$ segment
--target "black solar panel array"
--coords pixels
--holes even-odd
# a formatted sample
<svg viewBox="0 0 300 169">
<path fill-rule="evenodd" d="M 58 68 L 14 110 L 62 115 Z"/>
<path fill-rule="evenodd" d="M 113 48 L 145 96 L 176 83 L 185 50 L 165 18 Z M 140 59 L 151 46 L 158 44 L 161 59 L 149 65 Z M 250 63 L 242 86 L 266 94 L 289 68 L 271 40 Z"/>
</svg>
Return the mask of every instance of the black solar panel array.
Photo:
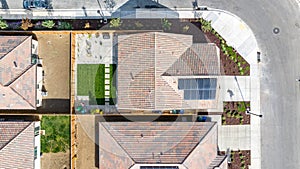
<svg viewBox="0 0 300 169">
<path fill-rule="evenodd" d="M 195 79 L 179 79 L 178 82 L 178 89 L 180 90 L 184 90 L 184 99 L 187 100 L 211 100 L 215 99 L 216 93 L 217 78 L 197 78 Z"/>
<path fill-rule="evenodd" d="M 177 166 L 141 166 L 140 169 L 179 169 L 179 167 Z"/>
</svg>

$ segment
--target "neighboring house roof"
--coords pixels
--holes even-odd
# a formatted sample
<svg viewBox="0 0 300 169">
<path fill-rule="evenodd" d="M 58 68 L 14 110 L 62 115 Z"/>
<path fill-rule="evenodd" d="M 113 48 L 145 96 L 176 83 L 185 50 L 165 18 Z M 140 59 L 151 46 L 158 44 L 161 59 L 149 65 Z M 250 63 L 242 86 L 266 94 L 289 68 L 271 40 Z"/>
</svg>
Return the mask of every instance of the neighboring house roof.
<svg viewBox="0 0 300 169">
<path fill-rule="evenodd" d="M 213 122 L 100 122 L 99 129 L 99 166 L 101 169 L 122 167 L 120 168 L 129 168 L 136 164 L 175 164 L 182 165 L 182 164 L 191 169 L 196 168 L 207 168 L 217 157 L 217 125 Z"/>
<path fill-rule="evenodd" d="M 36 109 L 36 65 L 32 63 L 32 52 L 31 54 L 32 46 L 32 36 L 0 36 L 0 98 L 1 100 L 0 105 L 0 109 Z"/>
<path fill-rule="evenodd" d="M 122 35 L 118 36 L 118 61 L 117 84 L 118 98 L 117 105 L 119 109 L 142 109 L 151 110 L 174 109 L 198 109 L 211 108 L 216 105 L 214 100 L 205 100 L 200 102 L 196 100 L 192 101 L 188 101 L 184 99 L 183 91 L 178 90 L 178 78 L 199 78 L 205 76 L 216 76 L 220 74 L 220 66 L 218 54 L 218 49 L 215 44 L 206 43 L 204 44 L 192 44 L 192 35 L 185 35 L 154 32 L 127 35 Z"/>
<path fill-rule="evenodd" d="M 0 168 L 34 168 L 34 122 L 19 122 L 1 121 L 0 124 Z"/>
</svg>

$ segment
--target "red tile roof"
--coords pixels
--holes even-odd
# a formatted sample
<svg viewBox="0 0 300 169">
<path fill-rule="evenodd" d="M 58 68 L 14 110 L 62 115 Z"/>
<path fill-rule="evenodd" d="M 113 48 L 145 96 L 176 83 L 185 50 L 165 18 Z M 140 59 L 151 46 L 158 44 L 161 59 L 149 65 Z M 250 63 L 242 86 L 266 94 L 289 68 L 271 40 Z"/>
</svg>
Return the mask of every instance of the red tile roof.
<svg viewBox="0 0 300 169">
<path fill-rule="evenodd" d="M 0 109 L 36 109 L 36 65 L 32 64 L 31 58 L 31 54 L 32 36 L 0 36 L 0 93 L 0 99 L 3 100 L 0 104 Z"/>
<path fill-rule="evenodd" d="M 5 121 L 0 123 L 0 168 L 33 168 L 34 166 L 34 122 L 9 122 Z"/>
<path fill-rule="evenodd" d="M 152 32 L 118 36 L 118 71 L 117 75 L 118 109 L 144 109 L 148 110 L 177 109 L 190 109 L 211 108 L 212 103 L 203 101 L 201 105 L 196 101 L 187 101 L 183 99 L 183 92 L 178 90 L 177 83 L 179 76 L 190 77 L 204 75 L 219 75 L 219 58 L 217 54 L 217 47 L 213 44 L 192 44 L 192 36 L 166 33 Z"/>
<path fill-rule="evenodd" d="M 155 164 L 159 163 L 164 164 L 184 164 L 192 168 L 196 166 L 192 162 L 198 160 L 204 162 L 197 163 L 197 168 L 203 168 L 208 167 L 211 162 L 217 157 L 217 130 L 214 122 L 136 122 L 101 122 L 99 126 L 100 135 L 99 136 L 100 141 L 99 142 L 100 149 L 99 153 L 100 159 L 100 168 L 117 168 L 115 161 L 119 164 L 122 163 L 123 168 L 128 168 L 133 164 Z M 128 162 L 124 165 L 124 158 Z M 201 154 L 199 154 L 199 150 L 201 150 Z"/>
</svg>

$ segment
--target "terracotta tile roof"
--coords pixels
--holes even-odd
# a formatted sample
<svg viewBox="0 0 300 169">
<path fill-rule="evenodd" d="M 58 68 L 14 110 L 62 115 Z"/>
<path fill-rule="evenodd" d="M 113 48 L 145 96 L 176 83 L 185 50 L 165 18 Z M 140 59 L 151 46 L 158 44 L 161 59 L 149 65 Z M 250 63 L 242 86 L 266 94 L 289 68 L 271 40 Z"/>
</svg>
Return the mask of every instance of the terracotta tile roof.
<svg viewBox="0 0 300 169">
<path fill-rule="evenodd" d="M 0 62 L 0 99 L 5 101 L 0 103 L 0 109 L 36 109 L 36 65 L 32 64 L 31 58 L 31 54 L 32 36 L 0 36 L 0 55 L 1 53 Z"/>
<path fill-rule="evenodd" d="M 137 164 L 155 164 L 159 163 L 164 164 L 180 164 L 184 163 L 189 165 L 190 161 L 186 162 L 186 159 L 197 160 L 204 157 L 196 156 L 198 152 L 193 152 L 197 149 L 203 149 L 209 153 L 214 152 L 212 155 L 208 156 L 208 161 L 201 166 L 209 166 L 210 162 L 216 157 L 217 151 L 216 123 L 210 122 L 165 122 L 101 122 L 99 126 L 100 134 L 100 147 L 104 144 L 107 146 L 106 151 L 114 152 L 122 152 L 120 156 L 128 158 L 128 156 Z M 102 158 L 99 163 L 104 163 L 112 167 L 116 167 L 113 164 L 108 164 L 121 158 L 115 155 L 111 157 Z M 101 135 L 101 132 L 107 132 L 110 134 Z M 101 138 L 102 137 L 106 137 L 113 138 L 113 140 L 106 138 Z M 100 150 L 100 155 L 104 152 Z M 129 167 L 130 162 L 125 168 Z"/>
<path fill-rule="evenodd" d="M 29 122 L 8 122 L 2 121 L 4 122 L 0 122 L 0 150 L 8 143 L 13 139 L 21 132 L 31 123 Z"/>
<path fill-rule="evenodd" d="M 164 74 L 164 75 L 177 76 L 187 76 L 206 75 L 219 75 L 219 63 L 217 58 L 216 57 L 216 46 L 213 44 L 194 44 L 183 53 L 173 64 Z"/>
<path fill-rule="evenodd" d="M 213 44 L 192 44 L 192 36 L 166 33 L 152 32 L 127 35 L 122 35 L 118 36 L 118 71 L 117 75 L 118 107 L 120 109 L 146 109 L 150 110 L 157 109 L 183 109 L 208 108 L 209 104 L 198 104 L 197 101 L 187 101 L 183 99 L 183 92 L 178 90 L 177 83 L 179 76 L 182 76 L 219 75 L 219 58 L 217 54 L 217 47 Z"/>
<path fill-rule="evenodd" d="M 33 168 L 34 166 L 34 122 L 9 122 L 5 121 L 0 123 L 0 168 Z"/>
<path fill-rule="evenodd" d="M 24 40 L 28 38 L 28 36 L 0 36 L 0 59 L 5 56 L 5 55 L 11 51 L 24 41 Z"/>
</svg>

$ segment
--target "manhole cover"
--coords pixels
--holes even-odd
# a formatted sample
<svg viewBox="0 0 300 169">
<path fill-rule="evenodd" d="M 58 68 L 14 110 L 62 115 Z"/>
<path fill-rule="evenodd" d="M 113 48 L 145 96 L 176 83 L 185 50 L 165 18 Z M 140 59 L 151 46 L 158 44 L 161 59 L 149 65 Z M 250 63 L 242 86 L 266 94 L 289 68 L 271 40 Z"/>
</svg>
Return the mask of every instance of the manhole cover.
<svg viewBox="0 0 300 169">
<path fill-rule="evenodd" d="M 273 29 L 273 33 L 276 34 L 278 34 L 280 31 L 280 29 L 276 27 Z"/>
</svg>

